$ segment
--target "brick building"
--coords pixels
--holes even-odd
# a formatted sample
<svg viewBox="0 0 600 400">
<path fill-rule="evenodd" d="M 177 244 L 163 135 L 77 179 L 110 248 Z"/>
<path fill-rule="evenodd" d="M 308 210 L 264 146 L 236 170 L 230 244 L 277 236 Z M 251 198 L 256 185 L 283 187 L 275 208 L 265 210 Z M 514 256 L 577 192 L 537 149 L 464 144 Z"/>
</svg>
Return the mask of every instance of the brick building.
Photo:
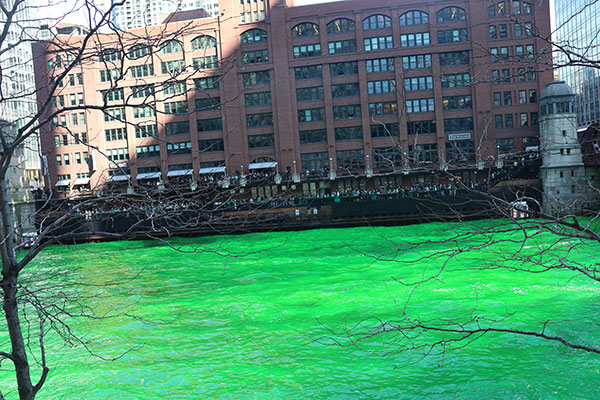
<svg viewBox="0 0 600 400">
<path fill-rule="evenodd" d="M 75 194 L 112 185 L 154 184 L 183 178 L 198 180 L 212 173 L 238 177 L 256 171 L 280 173 L 283 185 L 298 171 L 304 190 L 407 184 L 435 181 L 447 170 L 467 181 L 476 179 L 477 172 L 538 143 L 538 93 L 553 78 L 545 40 L 550 34 L 549 2 L 449 0 L 410 1 L 358 0 L 295 7 L 287 2 L 221 0 L 219 17 L 195 18 L 191 12 L 164 25 L 124 32 L 119 39 L 110 34 L 94 38 L 83 60 L 64 76 L 48 112 L 57 114 L 42 131 L 42 147 L 48 159 L 51 187 L 59 192 Z M 48 87 L 75 56 L 82 37 L 69 37 L 60 47 L 46 42 L 34 46 L 39 103 L 48 96 Z M 77 109 L 80 105 L 109 107 L 100 109 Z M 281 188 L 269 184 L 266 194 Z"/>
</svg>

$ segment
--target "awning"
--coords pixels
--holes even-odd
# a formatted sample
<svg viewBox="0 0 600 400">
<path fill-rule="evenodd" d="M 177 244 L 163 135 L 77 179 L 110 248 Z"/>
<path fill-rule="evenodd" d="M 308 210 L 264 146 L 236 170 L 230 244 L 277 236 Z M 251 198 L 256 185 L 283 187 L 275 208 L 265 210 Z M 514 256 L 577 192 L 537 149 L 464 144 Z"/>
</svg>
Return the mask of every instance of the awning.
<svg viewBox="0 0 600 400">
<path fill-rule="evenodd" d="M 143 173 L 137 174 L 136 178 L 137 180 L 152 179 L 157 179 L 161 177 L 161 172 L 150 172 L 148 173 Z"/>
<path fill-rule="evenodd" d="M 69 180 L 60 180 L 54 185 L 57 187 L 70 186 L 71 181 Z"/>
<path fill-rule="evenodd" d="M 186 176 L 194 174 L 192 169 L 183 169 L 181 170 L 176 170 L 168 171 L 167 176 L 168 177 Z"/>
<path fill-rule="evenodd" d="M 249 170 L 262 169 L 267 169 L 274 168 L 277 166 L 277 162 L 262 162 L 260 163 L 253 163 L 249 164 Z"/>
<path fill-rule="evenodd" d="M 202 175 L 210 174 L 225 173 L 225 167 L 223 166 L 219 166 L 221 167 L 214 167 L 202 168 L 199 170 L 199 174 L 204 174 Z"/>
<path fill-rule="evenodd" d="M 90 178 L 88 177 L 86 178 L 77 178 L 74 183 L 73 186 L 86 185 L 90 182 Z"/>
<path fill-rule="evenodd" d="M 107 178 L 109 179 L 106 179 L 106 182 L 122 182 L 127 181 L 130 179 L 130 175 L 115 175 L 113 176 Z"/>
</svg>

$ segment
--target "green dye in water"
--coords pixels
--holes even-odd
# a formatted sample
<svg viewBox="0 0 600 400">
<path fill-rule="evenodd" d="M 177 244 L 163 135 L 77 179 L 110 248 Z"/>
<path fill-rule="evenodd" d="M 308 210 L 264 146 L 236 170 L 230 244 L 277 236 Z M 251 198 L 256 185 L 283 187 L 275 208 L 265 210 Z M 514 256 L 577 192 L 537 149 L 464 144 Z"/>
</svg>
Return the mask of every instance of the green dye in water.
<svg viewBox="0 0 600 400">
<path fill-rule="evenodd" d="M 411 289 L 396 280 L 415 281 L 438 271 L 439 261 L 404 262 L 444 249 L 455 248 L 456 244 L 424 246 L 417 252 L 399 252 L 395 262 L 373 260 L 367 254 L 391 255 L 395 244 L 441 238 L 449 224 L 426 224 L 405 227 L 361 228 L 222 236 L 172 240 L 175 245 L 199 245 L 214 251 L 195 254 L 177 253 L 162 243 L 149 241 L 119 242 L 47 248 L 29 268 L 38 271 L 57 266 L 78 269 L 70 275 L 80 281 L 101 285 L 84 288 L 89 304 L 101 312 L 129 312 L 142 319 L 79 320 L 73 323 L 79 333 L 93 340 L 91 350 L 107 358 L 132 350 L 112 363 L 89 356 L 82 348 L 69 348 L 55 338 L 49 340 L 48 361 L 52 370 L 39 399 L 377 399 L 417 399 L 596 398 L 600 357 L 543 340 L 505 334 L 488 335 L 462 349 L 431 356 L 415 364 L 403 366 L 419 359 L 422 351 L 384 355 L 399 348 L 392 333 L 350 346 L 343 333 L 368 318 L 398 319 Z M 598 285 L 570 271 L 535 274 L 503 270 L 471 270 L 498 255 L 490 250 L 466 255 L 452 262 L 438 278 L 415 288 L 407 309 L 413 318 L 449 318 L 474 314 L 496 318 L 517 311 L 505 324 L 516 328 L 537 329 L 536 320 L 572 320 L 561 324 L 564 336 L 582 343 L 598 345 L 599 327 Z M 0 371 L 0 386 L 8 399 L 15 399 L 14 374 L 5 360 Z M 585 247 L 572 256 L 588 261 L 598 253 Z M 5 324 L 0 324 L 0 350 L 8 350 Z M 101 286 L 112 281 L 125 281 L 117 286 Z M 332 346 L 332 335 L 345 346 Z M 217 253 L 237 253 L 227 257 Z"/>
</svg>

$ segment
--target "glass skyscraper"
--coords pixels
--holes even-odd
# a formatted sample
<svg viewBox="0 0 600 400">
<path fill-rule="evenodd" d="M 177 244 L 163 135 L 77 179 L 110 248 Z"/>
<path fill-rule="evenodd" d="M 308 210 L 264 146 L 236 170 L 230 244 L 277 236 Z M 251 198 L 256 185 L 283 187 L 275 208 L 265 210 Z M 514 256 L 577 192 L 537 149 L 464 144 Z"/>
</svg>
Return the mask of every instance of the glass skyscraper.
<svg viewBox="0 0 600 400">
<path fill-rule="evenodd" d="M 598 62 L 600 58 L 600 1 L 588 0 L 554 0 L 555 8 L 555 42 L 557 46 L 555 60 L 558 66 L 569 64 L 558 69 L 557 74 L 559 78 L 566 81 L 576 93 L 577 124 L 581 127 L 600 121 L 600 66 Z"/>
</svg>

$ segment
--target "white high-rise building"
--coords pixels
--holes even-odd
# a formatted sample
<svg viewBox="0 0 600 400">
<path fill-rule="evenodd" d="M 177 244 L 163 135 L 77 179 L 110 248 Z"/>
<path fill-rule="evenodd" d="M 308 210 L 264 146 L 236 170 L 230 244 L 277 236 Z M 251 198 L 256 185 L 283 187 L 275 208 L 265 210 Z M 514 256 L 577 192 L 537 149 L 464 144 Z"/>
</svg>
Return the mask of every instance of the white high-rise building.
<svg viewBox="0 0 600 400">
<path fill-rule="evenodd" d="M 1 43 L 0 52 L 0 65 L 2 72 L 0 110 L 0 133 L 10 141 L 15 135 L 18 129 L 22 127 L 36 115 L 37 111 L 36 89 L 31 44 L 36 39 L 39 32 L 39 27 L 33 12 L 36 0 L 26 0 L 13 18 L 6 39 Z M 39 145 L 38 134 L 34 133 L 14 152 L 11 161 L 6 177 L 7 188 L 10 194 L 14 220 L 17 232 L 30 231 L 33 227 L 30 217 L 35 209 L 33 200 L 32 191 L 41 184 Z M 0 11 L 0 26 L 5 27 L 7 15 Z M 5 2 L 6 9 L 12 9 L 15 0 L 9 0 Z"/>
<path fill-rule="evenodd" d="M 161 24 L 160 16 L 177 11 L 188 10 L 202 8 L 210 15 L 215 17 L 218 13 L 218 0 L 128 0 L 124 5 L 116 8 L 112 14 L 112 22 L 120 29 L 125 30 Z"/>
</svg>

